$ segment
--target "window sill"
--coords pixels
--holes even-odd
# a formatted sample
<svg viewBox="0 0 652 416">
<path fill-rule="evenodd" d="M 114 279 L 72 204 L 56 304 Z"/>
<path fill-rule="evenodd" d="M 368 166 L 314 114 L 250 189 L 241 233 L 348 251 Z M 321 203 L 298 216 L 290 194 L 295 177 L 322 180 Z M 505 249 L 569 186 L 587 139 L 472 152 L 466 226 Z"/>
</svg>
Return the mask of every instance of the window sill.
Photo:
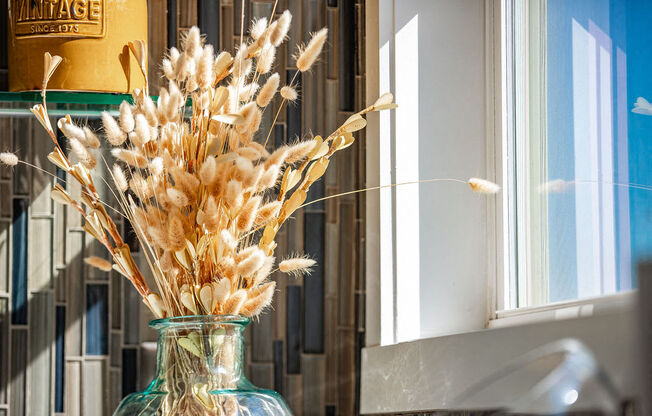
<svg viewBox="0 0 652 416">
<path fill-rule="evenodd" d="M 638 366 L 635 361 L 636 341 L 636 312 L 632 306 L 599 313 L 592 316 L 495 328 L 459 334 L 419 340 L 394 345 L 363 348 L 362 354 L 361 413 L 366 414 L 440 410 L 454 408 L 454 399 L 474 383 L 489 375 L 509 361 L 539 346 L 562 338 L 573 337 L 585 344 L 594 354 L 625 399 L 635 396 L 638 389 Z M 491 408 L 493 403 L 487 403 L 487 408 Z"/>
<path fill-rule="evenodd" d="M 527 307 L 496 312 L 496 318 L 489 321 L 488 328 L 498 328 L 510 326 L 515 326 L 540 322 L 546 322 L 593 316 L 599 316 L 607 314 L 630 311 L 634 310 L 637 293 L 635 290 L 616 294 L 572 301 L 557 302 L 543 306 Z"/>
</svg>

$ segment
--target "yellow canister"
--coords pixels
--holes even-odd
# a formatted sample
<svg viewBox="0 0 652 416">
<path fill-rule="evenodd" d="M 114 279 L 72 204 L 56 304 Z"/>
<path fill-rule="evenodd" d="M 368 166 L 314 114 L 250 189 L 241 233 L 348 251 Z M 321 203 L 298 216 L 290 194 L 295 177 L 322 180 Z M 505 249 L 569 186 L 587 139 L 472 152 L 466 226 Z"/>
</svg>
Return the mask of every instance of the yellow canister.
<svg viewBox="0 0 652 416">
<path fill-rule="evenodd" d="M 43 78 L 43 56 L 45 52 L 61 56 L 63 61 L 48 84 L 48 89 L 62 90 L 129 93 L 135 88 L 144 88 L 145 80 L 138 63 L 128 49 L 128 42 L 138 40 L 147 41 L 147 0 L 9 0 L 9 91 L 40 90 Z"/>
</svg>

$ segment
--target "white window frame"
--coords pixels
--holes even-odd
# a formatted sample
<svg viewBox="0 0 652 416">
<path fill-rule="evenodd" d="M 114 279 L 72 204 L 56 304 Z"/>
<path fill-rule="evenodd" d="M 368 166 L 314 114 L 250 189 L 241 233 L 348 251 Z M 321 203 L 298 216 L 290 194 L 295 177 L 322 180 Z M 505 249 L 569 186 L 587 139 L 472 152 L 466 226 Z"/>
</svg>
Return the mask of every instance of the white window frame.
<svg viewBox="0 0 652 416">
<path fill-rule="evenodd" d="M 362 358 L 361 412 L 365 414 L 445 409 L 452 404 L 452 399 L 472 383 L 499 367 L 506 359 L 513 358 L 545 342 L 572 335 L 579 338 L 592 350 L 622 391 L 629 395 L 635 394 L 638 384 L 635 369 L 635 293 L 627 293 L 536 307 L 509 310 L 502 298 L 523 296 L 532 300 L 532 291 L 522 288 L 520 295 L 515 287 L 508 287 L 506 276 L 521 267 L 529 271 L 542 265 L 523 262 L 518 266 L 509 252 L 532 249 L 518 245 L 514 225 L 507 221 L 510 209 L 516 209 L 513 187 L 507 186 L 508 191 L 487 202 L 486 322 L 478 328 L 469 328 L 461 333 L 396 344 L 394 283 L 391 273 L 383 272 L 381 253 L 381 229 L 389 226 L 380 223 L 381 192 L 367 194 L 366 265 L 367 276 L 366 343 Z M 509 0 L 485 0 L 486 153 L 487 157 L 487 179 L 504 184 L 503 178 L 514 177 L 504 151 L 516 129 L 524 130 L 526 126 L 517 126 L 503 109 L 509 100 L 501 94 L 503 84 L 511 74 L 503 52 L 509 40 L 501 29 L 501 20 Z M 373 102 L 378 95 L 394 85 L 383 85 L 379 65 L 379 26 L 389 22 L 379 22 L 379 4 L 393 0 L 366 0 L 367 56 L 367 102 Z M 376 186 L 383 182 L 381 121 L 377 114 L 369 114 L 367 131 L 367 186 Z M 532 136 L 545 137 L 544 127 L 529 124 L 527 132 Z M 391 135 L 393 125 L 382 125 L 382 131 Z M 610 327 L 611 337 L 604 337 L 605 326 Z M 383 174 L 391 177 L 391 168 Z M 545 101 L 537 104 L 545 109 Z"/>
</svg>

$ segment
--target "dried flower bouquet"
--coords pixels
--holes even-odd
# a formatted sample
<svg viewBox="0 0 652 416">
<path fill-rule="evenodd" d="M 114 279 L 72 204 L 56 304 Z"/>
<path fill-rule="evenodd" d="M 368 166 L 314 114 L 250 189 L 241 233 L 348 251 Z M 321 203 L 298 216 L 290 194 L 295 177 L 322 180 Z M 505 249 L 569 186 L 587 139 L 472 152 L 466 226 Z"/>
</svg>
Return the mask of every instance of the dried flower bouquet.
<svg viewBox="0 0 652 416">
<path fill-rule="evenodd" d="M 204 44 L 198 28 L 194 27 L 183 36 L 180 51 L 173 47 L 161 65 L 169 87 L 161 89 L 157 103 L 145 91 L 134 90 L 132 104 L 123 101 L 117 121 L 107 111 L 102 114 L 104 135 L 117 161 L 110 170 L 110 181 L 122 215 L 131 223 L 155 281 L 156 288 L 150 288 L 108 211 L 113 208 L 97 192 L 91 171 L 97 167 L 100 141 L 92 129 L 76 125 L 68 115 L 57 122 L 77 160 L 74 164 L 61 147 L 47 114 L 46 90 L 48 81 L 63 59 L 46 54 L 42 95 L 44 102 L 33 107 L 32 111 L 53 140 L 54 148 L 48 159 L 82 185 L 80 197 L 76 199 L 58 183 L 51 191 L 52 199 L 79 211 L 85 220 L 83 230 L 107 248 L 114 264 L 96 256 L 85 259 L 87 263 L 103 270 L 115 269 L 132 283 L 154 315 L 159 318 L 187 315 L 214 314 L 256 316 L 271 302 L 276 284 L 267 278 L 277 266 L 282 272 L 298 275 L 308 272 L 314 261 L 302 256 L 286 259 L 275 266 L 275 236 L 284 222 L 305 203 L 308 188 L 326 173 L 331 156 L 354 143 L 353 132 L 365 127 L 364 113 L 396 107 L 391 94 L 382 95 L 375 104 L 350 117 L 342 126 L 325 138 L 319 136 L 270 150 L 267 145 L 271 128 L 261 143 L 254 139 L 260 127 L 262 115 L 279 91 L 282 98 L 276 118 L 285 103 L 298 99 L 293 79 L 279 90 L 280 76 L 272 71 L 276 48 L 286 39 L 292 15 L 286 10 L 278 20 L 259 19 L 252 23 L 249 39 L 241 44 L 234 56 L 225 51 L 215 56 L 213 46 Z M 307 45 L 300 47 L 296 56 L 297 73 L 308 71 L 316 61 L 326 41 L 328 32 L 325 28 L 313 34 Z M 137 41 L 128 45 L 146 77 L 146 50 L 143 42 Z M 13 154 L 2 154 L 8 164 L 18 163 Z"/>
</svg>

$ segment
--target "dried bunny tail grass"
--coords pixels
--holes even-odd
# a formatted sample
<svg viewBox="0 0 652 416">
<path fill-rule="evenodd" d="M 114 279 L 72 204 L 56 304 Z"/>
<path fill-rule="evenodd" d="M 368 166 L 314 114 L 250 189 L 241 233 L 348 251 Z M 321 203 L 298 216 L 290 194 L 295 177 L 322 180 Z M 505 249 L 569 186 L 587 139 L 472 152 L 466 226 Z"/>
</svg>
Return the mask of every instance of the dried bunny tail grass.
<svg viewBox="0 0 652 416">
<path fill-rule="evenodd" d="M 102 121 L 106 137 L 110 144 L 114 146 L 118 146 L 122 145 L 125 141 L 127 137 L 126 133 L 122 131 L 120 127 L 114 118 L 105 110 L 102 114 Z"/>
<path fill-rule="evenodd" d="M 280 167 L 277 165 L 272 165 L 265 169 L 258 182 L 258 186 L 257 190 L 260 191 L 274 187 L 277 183 L 280 171 Z"/>
<path fill-rule="evenodd" d="M 264 46 L 258 58 L 256 66 L 256 70 L 261 74 L 266 74 L 271 70 L 273 63 L 275 59 L 276 49 L 273 45 L 269 44 Z"/>
<path fill-rule="evenodd" d="M 238 263 L 237 268 L 237 272 L 240 276 L 244 276 L 246 277 L 254 275 L 263 265 L 266 257 L 261 249 L 256 248 L 250 255 L 243 260 Z"/>
<path fill-rule="evenodd" d="M 283 261 L 279 264 L 279 270 L 284 273 L 290 274 L 296 277 L 301 276 L 305 274 L 310 274 L 312 267 L 316 264 L 315 260 L 305 257 L 297 257 L 295 258 L 287 259 Z"/>
<path fill-rule="evenodd" d="M 236 222 L 236 227 L 239 232 L 244 232 L 248 231 L 252 227 L 257 216 L 257 213 L 260 206 L 261 200 L 261 196 L 254 196 L 247 201 L 244 205 L 240 212 Z"/>
<path fill-rule="evenodd" d="M 305 141 L 298 142 L 288 148 L 288 152 L 285 161 L 290 164 L 293 164 L 303 160 L 313 149 L 315 146 L 315 140 L 307 140 Z"/>
<path fill-rule="evenodd" d="M 85 146 L 96 149 L 100 147 L 100 142 L 98 138 L 94 132 L 88 127 L 85 126 L 83 129 L 84 135 L 84 141 L 82 142 Z"/>
<path fill-rule="evenodd" d="M 238 157 L 235 162 L 234 178 L 241 182 L 245 182 L 254 172 L 254 167 L 252 161 L 244 157 Z M 246 188 L 245 184 L 243 183 L 243 188 Z"/>
<path fill-rule="evenodd" d="M 84 262 L 90 266 L 94 267 L 102 271 L 107 272 L 111 271 L 112 269 L 112 263 L 102 258 L 95 256 L 90 256 L 85 258 L 84 257 Z"/>
<path fill-rule="evenodd" d="M 227 182 L 225 195 L 224 199 L 228 206 L 235 210 L 239 208 L 242 203 L 243 198 L 242 191 L 242 183 L 236 179 L 232 179 Z"/>
<path fill-rule="evenodd" d="M 199 177 L 201 181 L 204 185 L 208 186 L 212 184 L 216 178 L 215 176 L 217 168 L 217 165 L 214 156 L 208 156 L 202 165 L 199 171 Z"/>
<path fill-rule="evenodd" d="M 111 151 L 112 155 L 123 162 L 130 166 L 137 168 L 145 168 L 147 165 L 147 158 L 133 150 L 124 149 L 120 148 L 116 148 Z"/>
<path fill-rule="evenodd" d="M 276 217 L 280 210 L 282 206 L 283 201 L 273 201 L 266 204 L 259 208 L 255 222 L 257 224 L 265 224 L 274 217 Z"/>
<path fill-rule="evenodd" d="M 164 75 L 168 80 L 172 80 L 176 79 L 176 72 L 170 59 L 166 58 L 162 60 L 162 62 L 161 67 Z"/>
<path fill-rule="evenodd" d="M 199 28 L 194 26 L 186 32 L 182 38 L 182 47 L 185 53 L 189 56 L 194 58 L 199 56 L 202 52 L 201 38 L 201 34 Z"/>
<path fill-rule="evenodd" d="M 305 47 L 300 49 L 296 63 L 297 69 L 302 72 L 309 70 L 317 59 L 328 37 L 328 28 L 323 28 L 317 32 L 314 33 L 310 41 Z"/>
<path fill-rule="evenodd" d="M 226 71 L 232 60 L 232 57 L 229 52 L 223 51 L 217 57 L 214 62 L 213 67 L 213 71 L 216 77 L 220 76 L 222 74 Z"/>
<path fill-rule="evenodd" d="M 81 141 L 85 141 L 85 136 L 82 128 L 77 126 L 71 122 L 69 117 L 65 117 L 58 120 L 57 125 L 58 127 L 65 136 L 70 139 L 76 139 Z"/>
<path fill-rule="evenodd" d="M 119 121 L 121 130 L 126 133 L 130 133 L 135 128 L 135 123 L 133 114 L 131 106 L 128 102 L 124 101 L 120 104 L 119 117 Z"/>
<path fill-rule="evenodd" d="M 112 173 L 113 179 L 117 189 L 122 192 L 126 192 L 129 187 L 128 182 L 125 176 L 123 169 L 118 165 L 114 164 L 112 169 Z"/>
<path fill-rule="evenodd" d="M 478 178 L 473 177 L 468 180 L 468 183 L 472 191 L 484 194 L 494 194 L 500 191 L 500 186 L 490 181 L 484 179 Z"/>
<path fill-rule="evenodd" d="M 223 305 L 223 314 L 229 314 L 234 315 L 239 314 L 242 307 L 247 299 L 247 292 L 243 289 L 241 289 L 230 295 Z"/>
<path fill-rule="evenodd" d="M 137 173 L 134 173 L 132 178 L 129 182 L 129 186 L 132 191 L 136 194 L 141 201 L 145 201 L 149 199 L 153 196 L 153 190 L 148 181 L 141 175 Z"/>
<path fill-rule="evenodd" d="M 205 89 L 211 87 L 215 77 L 213 70 L 214 56 L 214 50 L 212 45 L 206 45 L 203 49 L 201 56 L 198 63 L 197 74 L 197 81 L 200 88 Z"/>
<path fill-rule="evenodd" d="M 240 156 L 245 158 L 251 161 L 259 160 L 262 156 L 259 149 L 258 149 L 251 145 L 256 142 L 252 142 L 245 147 L 241 147 L 236 149 L 236 153 Z"/>
<path fill-rule="evenodd" d="M 219 230 L 220 220 L 220 214 L 217 207 L 217 203 L 213 197 L 209 197 L 203 209 L 198 212 L 197 222 L 201 224 L 205 227 L 208 232 L 213 233 L 217 232 Z"/>
<path fill-rule="evenodd" d="M 294 101 L 298 98 L 298 94 L 295 88 L 287 85 L 281 88 L 280 93 L 280 94 L 285 100 L 290 101 Z"/>
<path fill-rule="evenodd" d="M 260 285 L 272 272 L 275 260 L 274 256 L 267 256 L 262 267 L 257 271 L 253 278 L 251 285 L 254 287 Z"/>
<path fill-rule="evenodd" d="M 8 152 L 3 152 L 1 153 L 0 154 L 0 162 L 5 165 L 10 166 L 15 166 L 19 163 L 19 159 L 18 158 L 14 153 Z"/>
<path fill-rule="evenodd" d="M 270 34 L 270 42 L 277 48 L 284 40 L 287 35 L 292 19 L 292 15 L 289 10 L 285 10 L 279 19 L 275 23 L 274 27 Z"/>
<path fill-rule="evenodd" d="M 166 192 L 168 198 L 171 203 L 175 206 L 179 208 L 184 208 L 190 204 L 190 200 L 188 196 L 182 191 L 178 189 L 174 188 L 168 188 Z"/>
<path fill-rule="evenodd" d="M 267 106 L 271 101 L 276 93 L 279 85 L 280 79 L 278 73 L 273 73 L 267 80 L 259 92 L 256 101 L 257 105 L 262 108 Z"/>
<path fill-rule="evenodd" d="M 278 165 L 278 166 L 282 165 L 285 161 L 288 155 L 289 147 L 284 145 L 275 150 L 268 158 L 265 163 L 266 166 Z"/>
<path fill-rule="evenodd" d="M 267 28 L 267 18 L 264 17 L 259 19 L 253 19 L 250 28 L 250 35 L 254 40 L 258 40 L 265 32 Z"/>
<path fill-rule="evenodd" d="M 249 298 L 241 308 L 240 313 L 247 316 L 257 316 L 267 307 L 271 304 L 275 292 L 276 282 L 270 282 L 255 288 L 251 289 L 248 296 Z"/>
<path fill-rule="evenodd" d="M 146 95 L 143 101 L 143 112 L 147 120 L 152 127 L 158 127 L 158 119 L 157 115 L 156 106 L 151 97 Z"/>
<path fill-rule="evenodd" d="M 74 138 L 69 138 L 69 142 L 71 150 L 83 165 L 90 170 L 94 169 L 97 165 L 97 160 L 80 141 Z"/>
<path fill-rule="evenodd" d="M 135 118 L 135 124 L 134 135 L 130 135 L 130 138 L 135 145 L 139 146 L 143 145 L 151 140 L 151 132 L 149 123 L 145 115 L 141 114 L 137 114 Z"/>
<path fill-rule="evenodd" d="M 180 55 L 175 68 L 175 76 L 177 81 L 182 82 L 192 77 L 196 74 L 196 66 L 194 58 L 186 53 Z"/>
<path fill-rule="evenodd" d="M 168 219 L 167 245 L 175 251 L 179 251 L 185 247 L 185 235 L 184 231 L 183 222 L 181 215 L 178 211 L 174 211 Z"/>
</svg>

